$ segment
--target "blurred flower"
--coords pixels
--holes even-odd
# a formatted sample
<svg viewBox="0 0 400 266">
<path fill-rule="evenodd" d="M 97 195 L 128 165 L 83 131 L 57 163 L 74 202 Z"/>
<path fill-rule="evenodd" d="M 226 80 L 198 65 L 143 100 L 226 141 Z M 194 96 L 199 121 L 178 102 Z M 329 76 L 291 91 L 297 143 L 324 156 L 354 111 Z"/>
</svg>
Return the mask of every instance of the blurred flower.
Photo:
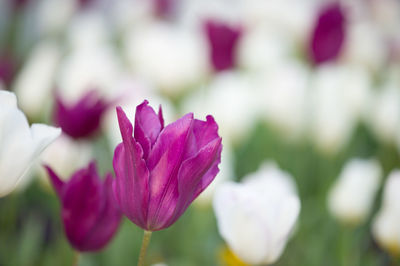
<svg viewBox="0 0 400 266">
<path fill-rule="evenodd" d="M 240 260 L 228 247 L 224 246 L 221 250 L 220 253 L 220 257 L 223 266 L 246 266 L 249 265 L 245 263 Z"/>
<path fill-rule="evenodd" d="M 312 61 L 316 64 L 320 64 L 329 61 L 335 60 L 339 55 L 345 39 L 346 37 L 346 19 L 342 8 L 338 2 L 328 4 L 321 9 L 312 33 L 309 50 Z"/>
<path fill-rule="evenodd" d="M 38 25 L 39 30 L 45 35 L 59 34 L 63 30 L 64 30 L 77 8 L 76 4 L 76 0 L 39 0 L 38 7 L 37 17 Z"/>
<path fill-rule="evenodd" d="M 207 72 L 207 57 L 206 44 L 202 39 L 200 33 L 177 28 L 162 22 L 146 25 L 139 29 L 134 29 L 131 33 L 126 36 L 125 46 L 128 59 L 131 67 L 134 73 L 154 84 L 154 86 L 162 92 L 170 96 L 175 97 L 180 94 L 185 90 L 201 81 L 205 76 Z"/>
<path fill-rule="evenodd" d="M 30 128 L 26 118 L 22 111 L 18 109 L 15 94 L 5 91 L 0 91 L 0 141 L 1 145 L 0 160 L 0 197 L 6 195 L 12 191 L 34 160 L 38 158 L 40 154 L 53 140 L 59 136 L 61 130 L 42 124 L 33 124 Z"/>
<path fill-rule="evenodd" d="M 90 137 L 99 130 L 101 118 L 111 103 L 99 96 L 97 90 L 93 90 L 86 93 L 79 101 L 72 105 L 68 105 L 64 103 L 60 95 L 56 94 L 56 97 L 54 113 L 54 119 L 57 125 L 59 125 L 63 131 L 71 137 L 77 139 Z"/>
<path fill-rule="evenodd" d="M 13 80 L 16 73 L 16 67 L 17 67 L 15 58 L 14 58 L 9 54 L 5 53 L 5 54 L 0 55 L 0 82 L 4 83 L 4 84 L 6 88 L 10 88 L 11 83 Z"/>
<path fill-rule="evenodd" d="M 189 95 L 183 103 L 183 109 L 185 112 L 192 110 L 202 116 L 211 113 L 215 116 L 216 120 L 219 121 L 219 125 L 221 136 L 229 142 L 234 143 L 239 141 L 245 137 L 253 127 L 256 121 L 260 108 L 259 102 L 262 100 L 261 97 L 253 97 L 258 92 L 255 87 L 252 78 L 237 71 L 233 72 L 226 71 L 217 75 L 206 88 L 201 88 Z M 221 99 L 223 99 L 223 106 L 221 106 Z"/>
<path fill-rule="evenodd" d="M 259 74 L 260 83 L 259 104 L 261 106 L 263 115 L 270 123 L 275 126 L 288 138 L 297 138 L 304 132 L 306 125 L 307 110 L 309 95 L 309 86 L 310 72 L 306 65 L 297 61 L 286 59 L 284 63 L 278 64 L 268 72 Z"/>
<path fill-rule="evenodd" d="M 388 55 L 388 50 L 384 42 L 382 34 L 377 27 L 371 21 L 361 20 L 349 24 L 348 33 L 348 39 L 347 37 L 343 53 L 343 59 L 347 62 L 353 63 L 368 67 L 371 71 L 379 71 L 384 65 Z"/>
<path fill-rule="evenodd" d="M 174 14 L 176 10 L 176 7 L 178 0 L 152 0 L 153 2 L 154 8 L 154 12 L 157 17 L 166 19 L 171 18 Z"/>
<path fill-rule="evenodd" d="M 365 68 L 355 65 L 333 65 L 327 64 L 318 68 L 315 72 L 312 82 L 311 94 L 312 106 L 311 127 L 313 139 L 321 151 L 332 154 L 337 152 L 342 149 L 349 139 L 357 122 L 364 117 L 367 110 L 369 102 L 372 96 L 371 79 Z"/>
<path fill-rule="evenodd" d="M 386 181 L 384 188 L 381 208 L 375 217 L 373 222 L 372 229 L 373 236 L 381 247 L 396 256 L 400 254 L 400 203 L 399 193 L 400 187 L 400 170 L 393 170 L 390 174 Z"/>
<path fill-rule="evenodd" d="M 60 48 L 56 43 L 47 41 L 38 44 L 33 50 L 17 76 L 14 85 L 14 89 L 18 98 L 22 110 L 30 117 L 36 117 L 42 114 L 45 108 L 50 106 L 51 102 L 49 99 L 52 90 L 54 86 L 54 78 L 58 64 L 61 58 L 61 53 Z"/>
<path fill-rule="evenodd" d="M 373 130 L 376 134 L 379 139 L 387 143 L 394 143 L 397 139 L 400 128 L 400 83 L 390 77 L 386 77 L 385 82 L 379 91 L 375 91 L 372 101 L 369 114 L 370 124 Z"/>
<path fill-rule="evenodd" d="M 232 26 L 222 22 L 215 20 L 207 20 L 204 25 L 209 45 L 210 55 L 210 60 L 215 71 L 220 71 L 230 69 L 235 67 L 236 65 L 237 48 L 238 42 L 242 33 L 242 28 L 238 26 Z"/>
<path fill-rule="evenodd" d="M 171 226 L 184 212 L 193 200 L 212 182 L 219 170 L 218 166 L 222 149 L 221 140 L 217 133 L 218 127 L 211 115 L 204 121 L 193 119 L 193 114 L 188 114 L 165 127 L 161 107 L 158 116 L 145 100 L 136 110 L 134 136 L 132 125 L 121 108 L 116 108 L 123 142 L 116 147 L 114 155 L 113 164 L 116 175 L 114 183 L 114 190 L 120 209 L 130 220 L 143 229 L 150 231 L 157 231 Z"/>
<path fill-rule="evenodd" d="M 240 66 L 241 66 L 252 71 L 260 71 L 263 75 L 266 71 L 273 70 L 277 64 L 278 65 L 290 59 L 294 54 L 296 48 L 291 36 L 286 32 L 274 27 L 266 23 L 264 24 L 258 24 L 246 29 L 246 32 L 241 39 L 238 49 L 238 58 Z"/>
<path fill-rule="evenodd" d="M 372 160 L 352 159 L 345 165 L 330 191 L 328 199 L 328 205 L 331 212 L 335 217 L 344 223 L 355 225 L 362 223 L 367 217 L 371 209 L 377 190 L 379 189 L 382 171 L 378 161 Z"/>
<path fill-rule="evenodd" d="M 89 141 L 81 140 L 78 141 L 72 138 L 65 134 L 62 134 L 42 153 L 41 158 L 44 164 L 51 166 L 54 171 L 58 173 L 61 178 L 69 178 L 77 168 L 78 169 L 82 168 L 88 164 L 93 156 L 92 147 Z M 44 183 L 48 181 L 46 173 L 41 165 L 37 167 L 39 172 L 40 176 L 43 177 Z"/>
<path fill-rule="evenodd" d="M 102 248 L 111 240 L 118 228 L 121 220 L 121 215 L 115 204 L 112 192 L 112 185 L 113 179 L 111 174 L 107 174 L 104 181 L 101 180 L 97 172 L 95 162 L 91 162 L 88 167 L 75 172 L 68 182 L 63 182 L 50 167 L 45 166 L 53 186 L 61 203 L 61 216 L 63 223 L 66 236 L 73 247 L 81 252 L 96 251 Z"/>
<path fill-rule="evenodd" d="M 295 184 L 291 176 L 274 165 L 266 164 L 261 167 L 258 171 L 245 177 L 244 182 L 240 183 L 229 182 L 221 186 L 216 192 L 214 200 L 214 210 L 216 215 L 218 228 L 221 235 L 227 243 L 232 251 L 244 262 L 251 264 L 270 264 L 275 262 L 281 255 L 292 230 L 295 224 L 300 211 L 300 201 L 296 191 Z"/>
</svg>

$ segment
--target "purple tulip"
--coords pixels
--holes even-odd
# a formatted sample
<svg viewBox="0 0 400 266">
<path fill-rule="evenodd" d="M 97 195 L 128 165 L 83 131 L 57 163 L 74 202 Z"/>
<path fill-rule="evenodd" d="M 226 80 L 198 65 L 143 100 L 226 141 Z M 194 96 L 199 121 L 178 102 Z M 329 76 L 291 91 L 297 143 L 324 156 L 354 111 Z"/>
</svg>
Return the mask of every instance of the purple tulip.
<svg viewBox="0 0 400 266">
<path fill-rule="evenodd" d="M 177 7 L 177 0 L 153 0 L 154 10 L 155 15 L 160 18 L 167 19 L 173 17 Z"/>
<path fill-rule="evenodd" d="M 113 164 L 116 176 L 113 186 L 118 205 L 123 213 L 135 224 L 148 231 L 157 231 L 171 226 L 184 212 L 195 198 L 212 182 L 219 170 L 218 165 L 220 161 L 222 147 L 220 138 L 218 134 L 218 126 L 212 116 L 208 116 L 206 121 L 194 119 L 192 113 L 187 114 L 181 118 L 165 127 L 161 107 L 158 114 L 145 101 L 136 108 L 134 135 L 132 125 L 121 108 L 117 106 L 117 114 L 123 142 L 117 146 L 114 153 Z"/>
<path fill-rule="evenodd" d="M 210 54 L 210 59 L 212 63 L 213 67 L 215 71 L 221 71 L 231 69 L 235 67 L 236 63 L 236 51 L 238 43 L 242 33 L 241 27 L 234 27 L 218 21 L 212 20 L 208 20 L 205 24 L 205 29 L 209 44 Z"/>
<path fill-rule="evenodd" d="M 11 56 L 7 54 L 3 54 L 0 58 L 0 82 L 3 82 L 6 86 L 8 89 L 11 84 L 16 72 L 16 63 L 15 59 Z"/>
<path fill-rule="evenodd" d="M 319 14 L 311 37 L 309 50 L 311 58 L 315 64 L 320 64 L 329 61 L 335 60 L 339 55 L 345 39 L 346 30 L 346 26 L 345 15 L 339 3 L 332 3 L 321 10 Z"/>
<path fill-rule="evenodd" d="M 52 184 L 61 202 L 61 216 L 64 226 L 65 233 L 69 241 L 74 248 L 82 252 L 99 250 L 105 246 L 111 239 L 118 229 L 121 219 L 121 214 L 115 203 L 115 199 L 112 190 L 112 185 L 113 179 L 111 174 L 107 174 L 105 180 L 102 182 L 97 172 L 95 163 L 91 162 L 88 167 L 77 171 L 68 182 L 63 182 L 50 167 L 46 166 Z"/>
<path fill-rule="evenodd" d="M 76 103 L 72 105 L 68 105 L 61 99 L 60 95 L 56 95 L 56 99 L 54 113 L 54 119 L 56 124 L 61 127 L 63 132 L 67 134 L 71 137 L 77 139 L 90 137 L 96 133 L 99 129 L 102 116 L 111 104 L 111 103 L 101 98 L 95 90 L 92 90 L 87 93 Z"/>
</svg>

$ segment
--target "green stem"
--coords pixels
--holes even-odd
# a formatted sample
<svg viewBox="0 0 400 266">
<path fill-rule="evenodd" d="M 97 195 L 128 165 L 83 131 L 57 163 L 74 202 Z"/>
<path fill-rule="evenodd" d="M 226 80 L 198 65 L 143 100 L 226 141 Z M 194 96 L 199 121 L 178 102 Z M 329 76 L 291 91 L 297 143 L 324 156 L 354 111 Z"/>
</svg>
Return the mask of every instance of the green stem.
<svg viewBox="0 0 400 266">
<path fill-rule="evenodd" d="M 78 266 L 79 264 L 80 257 L 80 253 L 77 251 L 75 251 L 74 254 L 72 265 L 73 266 Z"/>
<path fill-rule="evenodd" d="M 146 231 L 145 229 L 143 237 L 142 244 L 140 251 L 138 262 L 138 266 L 144 266 L 145 259 L 146 253 L 151 237 L 152 232 L 150 231 Z"/>
</svg>

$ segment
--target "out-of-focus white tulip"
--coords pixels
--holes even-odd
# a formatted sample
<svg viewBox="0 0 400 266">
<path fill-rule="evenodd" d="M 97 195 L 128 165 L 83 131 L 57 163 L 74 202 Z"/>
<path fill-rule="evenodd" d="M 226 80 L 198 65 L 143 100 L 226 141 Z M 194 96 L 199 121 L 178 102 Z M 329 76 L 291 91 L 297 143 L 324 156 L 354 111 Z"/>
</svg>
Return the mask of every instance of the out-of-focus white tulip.
<svg viewBox="0 0 400 266">
<path fill-rule="evenodd" d="M 317 145 L 321 150 L 327 153 L 334 153 L 341 149 L 346 143 L 350 137 L 354 127 L 358 120 L 364 117 L 371 95 L 371 82 L 367 71 L 362 67 L 351 65 L 325 65 L 318 68 L 315 73 L 311 90 L 312 102 L 311 130 Z"/>
<path fill-rule="evenodd" d="M 26 118 L 22 111 L 18 109 L 16 96 L 12 93 L 5 91 L 0 91 L 0 141 L 1 145 L 0 154 L 0 197 L 6 195 L 12 191 L 29 167 L 40 154 L 53 140 L 59 136 L 61 130 L 53 127 L 42 124 L 34 124 L 30 127 Z"/>
<path fill-rule="evenodd" d="M 372 227 L 372 232 L 374 237 L 377 241 L 381 247 L 385 249 L 393 255 L 397 255 L 400 254 L 400 226 L 399 228 L 400 220 L 400 170 L 393 170 L 386 181 L 383 193 L 383 196 L 381 208 L 374 219 Z"/>
<path fill-rule="evenodd" d="M 228 143 L 223 141 L 223 147 L 221 157 L 221 162 L 219 165 L 220 170 L 218 174 L 211 184 L 201 193 L 195 201 L 195 204 L 202 206 L 210 206 L 214 197 L 216 189 L 223 184 L 228 181 L 234 179 L 234 169 L 233 156 L 231 148 Z"/>
<path fill-rule="evenodd" d="M 39 30 L 46 34 L 52 34 L 57 33 L 64 29 L 68 22 L 72 17 L 77 8 L 76 4 L 77 4 L 75 0 L 41 0 L 38 6 L 39 9 L 37 13 L 37 17 L 39 25 Z"/>
<path fill-rule="evenodd" d="M 309 83 L 310 73 L 307 67 L 303 64 L 299 62 L 291 60 L 287 60 L 287 62 L 278 65 L 270 71 L 263 73 L 260 88 L 259 105 L 262 106 L 263 113 L 265 118 L 283 132 L 288 138 L 296 138 L 302 134 L 306 125 L 307 108 L 309 95 Z"/>
<path fill-rule="evenodd" d="M 220 186 L 217 190 L 214 199 L 214 209 L 217 219 L 218 228 L 221 235 L 227 243 L 232 251 L 244 262 L 251 264 L 270 264 L 275 262 L 279 258 L 282 253 L 295 224 L 300 211 L 300 200 L 296 191 L 296 186 L 291 176 L 274 165 L 265 164 L 256 172 L 247 176 L 243 183 L 238 183 L 228 182 Z"/>
<path fill-rule="evenodd" d="M 245 30 L 248 30 L 243 34 L 243 38 L 240 42 L 239 47 L 239 64 L 245 68 L 251 70 L 267 71 L 273 69 L 284 61 L 289 59 L 289 56 L 293 56 L 295 49 L 293 40 L 288 36 L 287 32 L 278 29 L 266 24 L 260 24 Z"/>
<path fill-rule="evenodd" d="M 133 31 L 127 35 L 125 45 L 126 51 L 132 70 L 141 77 L 153 83 L 155 87 L 167 94 L 173 96 L 179 95 L 183 90 L 198 83 L 207 73 L 208 63 L 207 47 L 200 33 L 185 30 L 160 23 L 154 23 Z"/>
<path fill-rule="evenodd" d="M 48 108 L 51 103 L 49 99 L 52 90 L 54 86 L 55 75 L 61 56 L 61 52 L 59 46 L 52 42 L 44 42 L 38 44 L 34 49 L 27 61 L 16 78 L 14 85 L 15 85 L 14 90 L 15 91 L 19 101 L 19 105 L 24 112 L 29 116 L 37 117 L 43 112 L 46 107 Z"/>
<path fill-rule="evenodd" d="M 400 81 L 398 84 L 396 81 L 389 78 L 380 90 L 375 92 L 375 95 L 371 104 L 369 116 L 370 121 L 369 121 L 372 128 L 380 140 L 389 143 L 395 143 L 398 137 L 400 128 Z"/>
<path fill-rule="evenodd" d="M 371 209 L 376 193 L 379 188 L 382 171 L 378 161 L 372 159 L 368 160 L 358 159 L 353 159 L 345 165 L 330 191 L 328 199 L 328 206 L 331 213 L 342 222 L 348 224 L 357 225 L 363 222 L 367 217 Z"/>
<path fill-rule="evenodd" d="M 120 74 L 120 66 L 119 61 L 112 47 L 100 45 L 96 47 L 87 47 L 78 49 L 74 51 L 64 60 L 60 66 L 60 70 L 58 78 L 58 88 L 63 100 L 71 102 L 76 102 L 86 92 L 95 89 L 106 96 L 110 96 L 114 94 L 112 89 Z"/>
<path fill-rule="evenodd" d="M 257 117 L 259 110 L 258 99 L 253 94 L 257 92 L 254 88 L 251 79 L 247 76 L 238 72 L 224 72 L 215 77 L 210 84 L 206 88 L 202 88 L 193 93 L 186 98 L 183 104 L 183 112 L 189 111 L 193 112 L 200 117 L 204 117 L 209 114 L 213 115 L 219 126 L 219 131 L 222 137 L 232 142 L 236 142 L 245 136 L 253 126 Z"/>
<path fill-rule="evenodd" d="M 80 169 L 89 163 L 92 158 L 92 148 L 90 143 L 83 141 L 77 141 L 71 138 L 65 134 L 62 134 L 59 138 L 50 145 L 41 156 L 42 164 L 48 165 L 58 173 L 60 173 L 60 177 L 69 177 L 78 169 Z M 39 173 L 42 178 L 47 181 L 48 177 L 47 173 L 43 167 L 39 166 Z"/>
<path fill-rule="evenodd" d="M 387 54 L 386 53 L 387 49 L 381 34 L 376 26 L 370 22 L 362 21 L 359 22 L 351 23 L 348 32 L 348 37 L 345 44 L 343 54 L 344 60 L 347 62 L 359 64 L 367 67 L 372 70 L 376 71 L 382 66 L 386 59 Z"/>
</svg>

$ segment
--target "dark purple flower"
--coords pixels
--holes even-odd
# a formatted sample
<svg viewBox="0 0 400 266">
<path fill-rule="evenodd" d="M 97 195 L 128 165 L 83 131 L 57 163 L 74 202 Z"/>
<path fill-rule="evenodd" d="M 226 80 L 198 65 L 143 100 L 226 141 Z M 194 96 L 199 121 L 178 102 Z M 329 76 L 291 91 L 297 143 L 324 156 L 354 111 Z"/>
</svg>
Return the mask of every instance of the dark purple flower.
<svg viewBox="0 0 400 266">
<path fill-rule="evenodd" d="M 184 212 L 195 198 L 212 182 L 219 170 L 218 165 L 220 161 L 222 147 L 220 138 L 218 134 L 218 126 L 212 116 L 208 116 L 206 121 L 194 119 L 192 112 L 165 127 L 160 107 L 158 115 L 145 101 L 136 108 L 135 125 L 134 131 L 131 123 L 121 108 L 117 106 L 117 114 L 123 142 L 118 145 L 115 150 L 113 162 L 116 178 L 113 185 L 118 204 L 122 212 L 135 224 L 148 231 L 157 231 L 171 226 Z"/>
<path fill-rule="evenodd" d="M 215 71 L 220 71 L 230 69 L 235 67 L 236 63 L 236 53 L 238 42 L 242 33 L 241 27 L 234 27 L 218 21 L 212 20 L 208 20 L 205 24 L 205 29 L 209 45 L 210 54 L 210 58 L 213 67 Z"/>
<path fill-rule="evenodd" d="M 79 101 L 72 105 L 68 105 L 61 99 L 60 95 L 56 95 L 54 114 L 54 119 L 56 124 L 61 127 L 63 132 L 76 139 L 89 137 L 95 134 L 100 127 L 101 118 L 111 103 L 101 98 L 96 90 L 91 90 L 82 97 Z"/>
<path fill-rule="evenodd" d="M 4 83 L 5 84 L 8 89 L 14 77 L 16 72 L 16 62 L 12 56 L 7 54 L 3 54 L 0 58 L 0 81 Z"/>
<path fill-rule="evenodd" d="M 96 169 L 96 165 L 93 161 L 88 167 L 77 171 L 68 182 L 63 182 L 50 167 L 46 166 L 52 184 L 61 202 L 61 216 L 65 233 L 69 241 L 74 248 L 82 252 L 99 250 L 105 246 L 111 239 L 116 232 L 119 226 L 121 218 L 121 214 L 116 205 L 112 190 L 112 185 L 113 179 L 111 174 L 107 174 L 105 180 L 101 181 Z"/>
<path fill-rule="evenodd" d="M 339 55 L 344 42 L 345 37 L 346 33 L 346 24 L 345 15 L 339 3 L 331 3 L 330 5 L 326 6 L 321 10 L 319 14 L 313 31 L 311 37 L 309 50 L 311 58 L 315 64 L 320 64 L 329 61 L 335 60 Z"/>
<path fill-rule="evenodd" d="M 153 0 L 154 12 L 156 16 L 160 18 L 167 19 L 171 18 L 174 14 L 176 10 L 178 0 Z"/>
</svg>

